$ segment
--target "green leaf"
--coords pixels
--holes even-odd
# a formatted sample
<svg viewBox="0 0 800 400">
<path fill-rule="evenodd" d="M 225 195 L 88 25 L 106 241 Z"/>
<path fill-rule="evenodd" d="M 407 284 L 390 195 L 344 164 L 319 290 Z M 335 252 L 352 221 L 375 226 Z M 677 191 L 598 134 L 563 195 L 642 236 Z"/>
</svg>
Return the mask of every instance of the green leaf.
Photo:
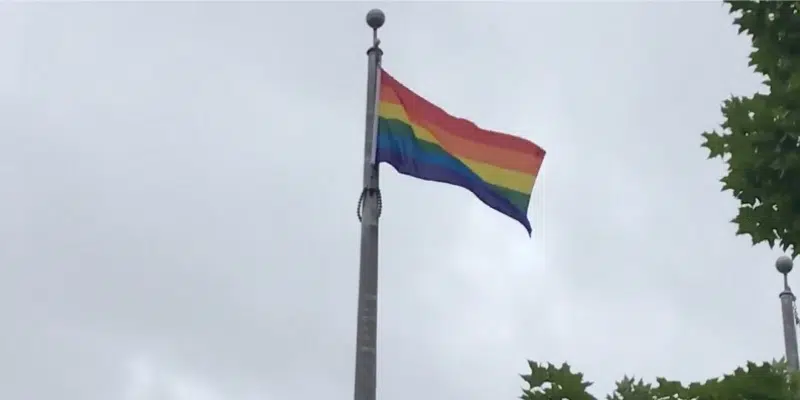
<svg viewBox="0 0 800 400">
<path fill-rule="evenodd" d="M 520 398 L 524 400 L 546 400 L 557 399 L 580 400 L 597 400 L 587 390 L 591 383 L 583 380 L 583 376 L 581 373 L 573 372 L 568 364 L 564 363 L 558 368 L 551 364 L 540 364 L 533 361 L 528 362 L 530 373 L 521 375 L 528 387 L 523 389 L 523 393 Z"/>
<path fill-rule="evenodd" d="M 709 159 L 723 156 L 725 152 L 725 141 L 723 137 L 715 132 L 706 132 L 701 135 L 706 139 L 702 146 L 707 148 L 709 151 Z"/>
</svg>

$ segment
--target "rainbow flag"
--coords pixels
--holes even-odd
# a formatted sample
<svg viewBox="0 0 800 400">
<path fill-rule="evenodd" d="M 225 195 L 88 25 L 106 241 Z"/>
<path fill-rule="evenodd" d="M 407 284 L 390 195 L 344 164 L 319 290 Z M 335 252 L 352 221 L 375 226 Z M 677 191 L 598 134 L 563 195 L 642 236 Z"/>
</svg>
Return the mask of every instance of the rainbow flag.
<svg viewBox="0 0 800 400">
<path fill-rule="evenodd" d="M 527 214 L 531 193 L 545 154 L 544 150 L 530 141 L 507 134 L 481 129 L 470 121 L 453 116 L 411 91 L 382 69 L 380 75 L 376 161 L 388 163 L 400 173 L 426 180 L 447 183 L 468 189 L 487 205 L 521 223 L 530 235 L 532 230 Z"/>
</svg>

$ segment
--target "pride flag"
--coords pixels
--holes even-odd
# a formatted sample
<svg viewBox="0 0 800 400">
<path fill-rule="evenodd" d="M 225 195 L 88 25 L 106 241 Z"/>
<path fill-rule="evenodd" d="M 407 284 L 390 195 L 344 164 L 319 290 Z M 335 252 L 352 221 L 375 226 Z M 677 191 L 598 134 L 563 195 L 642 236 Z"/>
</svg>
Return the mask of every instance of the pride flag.
<svg viewBox="0 0 800 400">
<path fill-rule="evenodd" d="M 482 129 L 470 121 L 455 117 L 411 91 L 385 71 L 380 69 L 376 162 L 387 162 L 400 173 L 426 180 L 447 183 L 468 189 L 487 205 L 521 223 L 530 234 L 532 230 L 527 214 L 531 193 L 546 151 L 530 141 L 510 135 Z"/>
</svg>

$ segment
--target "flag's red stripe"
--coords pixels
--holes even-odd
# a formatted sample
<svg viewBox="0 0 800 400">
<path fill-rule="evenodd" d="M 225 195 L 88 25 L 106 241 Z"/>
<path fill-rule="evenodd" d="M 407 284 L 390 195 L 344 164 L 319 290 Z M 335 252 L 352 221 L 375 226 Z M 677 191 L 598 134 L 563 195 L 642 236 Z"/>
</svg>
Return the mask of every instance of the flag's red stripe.
<svg viewBox="0 0 800 400">
<path fill-rule="evenodd" d="M 540 159 L 544 157 L 545 151 L 537 145 L 525 139 L 503 133 L 482 129 L 470 121 L 452 116 L 437 106 L 426 100 L 403 85 L 384 70 L 381 70 L 381 88 L 392 89 L 388 91 L 381 90 L 381 101 L 399 102 L 403 106 L 412 122 L 419 125 L 436 127 L 431 130 L 441 129 L 465 139 L 491 147 L 506 149 L 532 156 Z M 393 92 L 398 99 L 386 99 L 382 96 L 388 92 Z"/>
</svg>

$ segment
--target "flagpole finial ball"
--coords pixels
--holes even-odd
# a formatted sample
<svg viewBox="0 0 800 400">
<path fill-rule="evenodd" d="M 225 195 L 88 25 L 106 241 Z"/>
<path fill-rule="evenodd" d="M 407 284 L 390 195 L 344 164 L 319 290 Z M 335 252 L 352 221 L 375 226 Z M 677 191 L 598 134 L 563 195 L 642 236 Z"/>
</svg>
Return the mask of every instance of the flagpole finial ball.
<svg viewBox="0 0 800 400">
<path fill-rule="evenodd" d="M 367 23 L 372 29 L 376 30 L 383 26 L 385 19 L 385 15 L 382 10 L 378 9 L 372 9 L 367 13 L 366 18 Z"/>
<path fill-rule="evenodd" d="M 789 256 L 784 255 L 779 257 L 776 261 L 775 265 L 777 270 L 782 274 L 788 274 L 793 268 L 793 261 Z"/>
</svg>

